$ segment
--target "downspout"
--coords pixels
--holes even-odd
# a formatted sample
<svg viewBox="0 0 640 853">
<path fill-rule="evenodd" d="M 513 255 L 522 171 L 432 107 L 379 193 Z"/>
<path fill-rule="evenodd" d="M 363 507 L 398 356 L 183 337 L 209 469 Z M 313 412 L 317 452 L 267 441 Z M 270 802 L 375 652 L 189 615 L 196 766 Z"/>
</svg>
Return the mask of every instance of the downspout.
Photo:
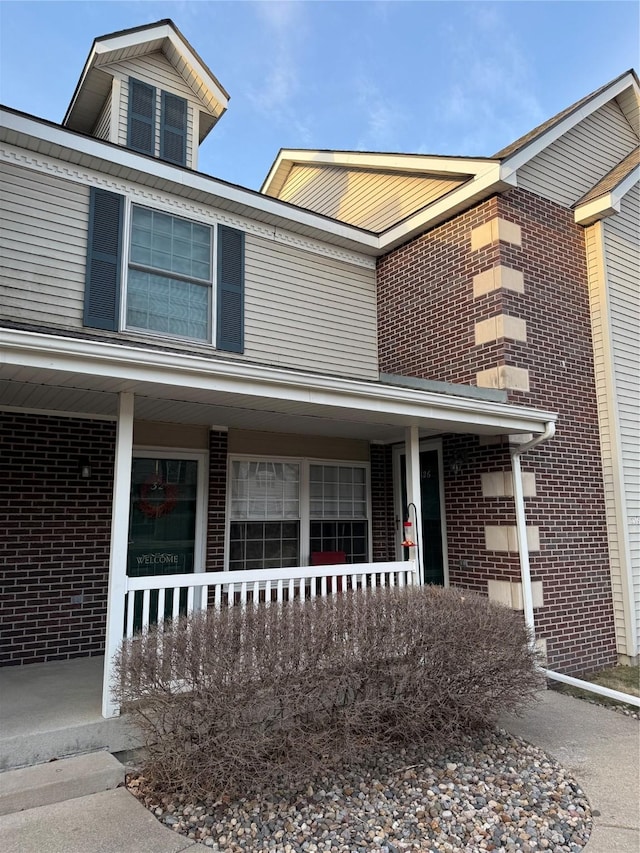
<svg viewBox="0 0 640 853">
<path fill-rule="evenodd" d="M 520 459 L 521 455 L 555 436 L 555 422 L 547 422 L 543 433 L 527 443 L 512 447 L 510 451 L 512 464 L 514 497 L 516 514 L 516 531 L 520 558 L 522 589 L 525 623 L 529 633 L 531 647 L 535 647 L 535 631 L 529 553 L 526 531 L 526 521 Z M 542 667 L 541 671 L 547 678 L 574 686 L 586 691 L 640 708 L 640 698 L 550 670 Z"/>
<path fill-rule="evenodd" d="M 520 561 L 522 589 L 525 623 L 529 633 L 531 646 L 535 646 L 535 631 L 529 553 L 526 530 L 526 521 L 520 456 L 542 443 L 552 438 L 555 434 L 555 422 L 547 422 L 543 433 L 525 444 L 513 446 L 510 451 L 511 455 L 513 478 L 513 484 L 516 518 L 516 531 Z"/>
</svg>

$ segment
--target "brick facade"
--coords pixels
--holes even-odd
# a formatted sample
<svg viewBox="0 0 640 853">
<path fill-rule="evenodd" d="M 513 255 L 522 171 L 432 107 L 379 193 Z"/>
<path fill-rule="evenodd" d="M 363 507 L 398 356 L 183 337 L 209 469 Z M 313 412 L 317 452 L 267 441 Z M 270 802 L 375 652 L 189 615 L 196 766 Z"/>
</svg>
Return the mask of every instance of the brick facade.
<svg viewBox="0 0 640 853">
<path fill-rule="evenodd" d="M 378 562 L 395 561 L 395 513 L 393 487 L 392 448 L 388 445 L 371 444 L 370 449 L 370 459 L 372 530 L 372 560 Z"/>
<path fill-rule="evenodd" d="M 3 489 L 2 528 L 3 545 L 0 554 L 2 617 L 0 651 L 0 663 L 7 665 L 48 661 L 100 654 L 104 651 L 115 436 L 115 423 L 21 414 L 0 413 L 0 480 Z M 78 472 L 80 457 L 88 457 L 91 467 L 91 477 L 83 480 Z"/>
<path fill-rule="evenodd" d="M 556 438 L 523 457 L 523 471 L 536 472 L 536 497 L 525 498 L 527 524 L 540 528 L 540 551 L 531 553 L 532 579 L 543 581 L 545 604 L 535 612 L 538 636 L 546 638 L 550 666 L 566 672 L 584 672 L 615 662 L 616 657 L 588 299 L 583 230 L 574 224 L 572 212 L 523 190 L 514 190 L 493 198 L 383 257 L 378 265 L 380 371 L 475 385 L 477 372 L 503 365 L 528 370 L 530 391 L 508 389 L 509 402 L 559 412 Z M 476 436 L 446 436 L 443 442 L 450 581 L 486 593 L 488 580 L 519 579 L 518 554 L 486 551 L 485 525 L 515 525 L 513 497 L 483 497 L 481 473 L 511 470 L 508 443 L 485 444 Z M 476 346 L 475 323 L 502 314 L 526 320 L 527 341 L 502 338 Z M 497 217 L 521 226 L 522 246 L 498 241 L 472 251 L 470 230 Z M 498 264 L 523 273 L 524 293 L 501 288 L 474 297 L 473 278 Z M 450 474 L 454 458 L 462 467 L 455 477 Z"/>
<path fill-rule="evenodd" d="M 209 474 L 208 485 L 207 518 L 206 571 L 222 571 L 224 566 L 225 519 L 226 507 L 227 461 L 228 434 L 224 431 L 211 431 L 209 435 Z"/>
</svg>

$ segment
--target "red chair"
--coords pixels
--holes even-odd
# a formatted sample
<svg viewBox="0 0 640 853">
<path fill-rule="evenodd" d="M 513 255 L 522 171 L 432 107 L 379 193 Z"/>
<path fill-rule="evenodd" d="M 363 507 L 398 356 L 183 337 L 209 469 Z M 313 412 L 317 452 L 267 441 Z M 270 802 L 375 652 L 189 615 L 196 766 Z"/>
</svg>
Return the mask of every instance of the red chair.
<svg viewBox="0 0 640 853">
<path fill-rule="evenodd" d="M 316 566 L 337 565 L 346 564 L 346 553 L 343 551 L 323 551 L 321 552 L 311 552 L 310 561 L 312 566 Z M 337 584 L 336 588 L 338 592 L 342 592 L 342 577 L 336 578 Z M 327 591 L 329 594 L 332 590 L 332 578 L 327 578 Z"/>
</svg>

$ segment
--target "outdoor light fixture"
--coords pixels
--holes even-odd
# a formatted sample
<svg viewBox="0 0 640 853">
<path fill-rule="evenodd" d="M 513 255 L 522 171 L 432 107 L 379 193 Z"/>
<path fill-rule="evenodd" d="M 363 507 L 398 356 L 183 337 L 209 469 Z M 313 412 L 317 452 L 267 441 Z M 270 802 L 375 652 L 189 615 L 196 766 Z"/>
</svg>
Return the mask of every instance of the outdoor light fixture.
<svg viewBox="0 0 640 853">
<path fill-rule="evenodd" d="M 78 464 L 78 471 L 81 478 L 85 479 L 89 479 L 91 476 L 91 467 L 90 462 L 88 457 L 80 457 Z"/>
</svg>

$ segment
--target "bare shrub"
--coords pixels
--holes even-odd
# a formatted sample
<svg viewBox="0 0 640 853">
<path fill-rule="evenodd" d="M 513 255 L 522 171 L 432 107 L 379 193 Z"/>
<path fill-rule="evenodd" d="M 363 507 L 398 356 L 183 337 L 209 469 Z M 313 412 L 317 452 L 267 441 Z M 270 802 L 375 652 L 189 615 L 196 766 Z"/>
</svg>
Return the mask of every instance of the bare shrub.
<svg viewBox="0 0 640 853">
<path fill-rule="evenodd" d="M 436 741 L 440 746 L 452 742 L 458 734 L 490 725 L 502 711 L 515 710 L 529 700 L 541 684 L 520 615 L 469 593 L 433 587 L 348 592 L 326 598 L 200 613 L 125 641 L 116 672 L 115 695 L 143 732 L 148 758 L 145 774 L 157 789 L 203 798 L 300 785 L 336 760 L 389 743 Z"/>
</svg>

